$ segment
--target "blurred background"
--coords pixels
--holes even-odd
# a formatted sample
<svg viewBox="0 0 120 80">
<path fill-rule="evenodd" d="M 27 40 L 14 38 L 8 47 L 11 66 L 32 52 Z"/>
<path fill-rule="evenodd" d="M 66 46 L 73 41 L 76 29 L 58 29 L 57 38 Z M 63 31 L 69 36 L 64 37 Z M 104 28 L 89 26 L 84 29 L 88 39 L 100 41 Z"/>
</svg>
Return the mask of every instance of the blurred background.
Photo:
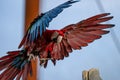
<svg viewBox="0 0 120 80">
<path fill-rule="evenodd" d="M 69 54 L 71 55 L 63 60 L 57 62 L 56 66 L 54 66 L 50 61 L 46 69 L 42 68 L 44 67 L 39 67 L 38 76 L 38 80 L 82 80 L 82 71 L 84 70 L 88 70 L 92 68 L 96 68 L 100 70 L 100 74 L 103 80 L 120 80 L 120 42 L 120 36 L 119 38 L 120 30 L 120 10 L 119 12 L 120 5 L 120 1 L 118 0 L 82 0 L 79 2 L 74 4 L 69 8 L 65 9 L 60 15 L 51 22 L 49 28 L 52 29 L 59 29 L 64 27 L 69 24 L 74 23 L 100 13 L 106 12 L 111 14 L 111 15 L 115 17 L 108 23 L 112 23 L 116 25 L 113 29 L 110 29 L 111 32 L 109 34 L 105 35 L 100 39 L 95 41 L 88 46 L 83 48 L 82 50 L 73 51 L 73 52 Z M 24 33 L 25 5 L 25 0 L 0 0 L 0 57 L 4 55 L 8 51 L 16 50 L 19 48 L 17 48 L 22 38 Z M 66 1 L 68 0 L 41 0 L 40 3 L 40 12 L 45 12 L 49 10 Z"/>
</svg>

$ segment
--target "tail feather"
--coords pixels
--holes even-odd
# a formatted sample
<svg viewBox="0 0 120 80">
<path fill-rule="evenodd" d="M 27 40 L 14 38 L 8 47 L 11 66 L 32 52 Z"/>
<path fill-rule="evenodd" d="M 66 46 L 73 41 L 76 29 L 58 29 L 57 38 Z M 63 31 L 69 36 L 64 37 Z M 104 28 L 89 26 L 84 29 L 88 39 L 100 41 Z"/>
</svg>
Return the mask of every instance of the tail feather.
<svg viewBox="0 0 120 80">
<path fill-rule="evenodd" d="M 7 54 L 9 54 L 0 58 L 0 61 L 12 58 L 13 57 L 17 56 L 20 51 L 16 52 L 18 53 L 14 52 L 16 53 L 12 52 L 8 52 Z"/>
<path fill-rule="evenodd" d="M 7 79 L 12 80 L 14 80 L 16 77 L 16 80 L 20 80 L 21 76 L 23 77 L 23 80 L 26 80 L 27 78 L 27 76 L 29 73 L 32 74 L 31 61 L 28 61 L 29 56 L 28 58 L 26 51 L 22 50 L 20 51 L 14 51 L 6 53 L 9 54 L 5 56 L 0 58 L 0 71 L 4 71 L 0 74 L 0 80 L 9 80 Z"/>
<path fill-rule="evenodd" d="M 10 76 L 9 80 L 10 78 L 11 80 L 15 78 L 16 76 L 20 71 L 21 70 L 15 69 L 13 73 L 12 71 L 13 74 Z"/>
<path fill-rule="evenodd" d="M 7 79 L 12 80 L 16 77 L 15 76 L 19 73 L 19 70 L 17 68 L 13 68 L 8 72 L 7 73 L 5 77 L 4 75 L 5 79 L 2 80 L 9 80 Z"/>
<path fill-rule="evenodd" d="M 7 73 L 12 67 L 10 66 L 0 74 L 0 80 L 4 79 L 4 77 Z"/>
<path fill-rule="evenodd" d="M 16 77 L 16 80 L 20 80 L 21 77 L 23 73 L 23 70 L 21 70 Z"/>
<path fill-rule="evenodd" d="M 26 64 L 24 68 L 23 76 L 23 80 L 27 80 L 27 77 L 25 76 L 27 76 L 29 72 L 29 67 L 28 69 L 29 64 Z"/>
<path fill-rule="evenodd" d="M 0 62 L 0 71 L 9 66 L 9 64 L 10 66 L 13 60 L 12 58 L 10 59 L 3 61 L 5 62 Z"/>
</svg>

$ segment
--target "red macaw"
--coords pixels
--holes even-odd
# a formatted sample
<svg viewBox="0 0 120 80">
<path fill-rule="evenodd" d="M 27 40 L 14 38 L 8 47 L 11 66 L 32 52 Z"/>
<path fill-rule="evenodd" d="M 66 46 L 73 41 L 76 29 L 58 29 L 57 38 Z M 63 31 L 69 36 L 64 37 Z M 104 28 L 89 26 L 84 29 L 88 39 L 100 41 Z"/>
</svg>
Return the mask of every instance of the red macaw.
<svg viewBox="0 0 120 80">
<path fill-rule="evenodd" d="M 20 49 L 22 46 L 22 50 L 12 51 L 8 52 L 7 55 L 0 58 L 0 71 L 4 71 L 0 74 L 0 80 L 14 80 L 12 79 L 20 80 L 21 76 L 24 75 L 24 76 L 23 80 L 25 80 L 27 79 L 27 75 L 30 74 L 32 75 L 32 71 L 31 60 L 37 57 L 38 57 L 40 61 L 40 65 L 43 65 L 46 69 L 48 60 L 51 60 L 55 66 L 57 60 L 62 60 L 65 58 L 63 57 L 68 57 L 70 52 L 77 49 L 81 49 L 81 47 L 89 46 L 88 45 L 88 43 L 90 43 L 97 39 L 101 38 L 101 35 L 108 33 L 109 31 L 103 29 L 114 27 L 113 26 L 115 25 L 111 24 L 100 24 L 113 18 L 112 16 L 107 16 L 111 13 L 105 13 L 97 15 L 81 21 L 75 24 L 71 24 L 59 30 L 50 30 L 46 28 L 49 27 L 49 24 L 52 20 L 54 18 L 60 13 L 62 12 L 64 8 L 66 8 L 70 7 L 72 3 L 78 2 L 79 1 L 70 0 L 66 2 L 47 12 L 42 14 L 36 18 L 34 19 L 26 33 L 26 34 L 20 44 L 19 47 Z"/>
</svg>

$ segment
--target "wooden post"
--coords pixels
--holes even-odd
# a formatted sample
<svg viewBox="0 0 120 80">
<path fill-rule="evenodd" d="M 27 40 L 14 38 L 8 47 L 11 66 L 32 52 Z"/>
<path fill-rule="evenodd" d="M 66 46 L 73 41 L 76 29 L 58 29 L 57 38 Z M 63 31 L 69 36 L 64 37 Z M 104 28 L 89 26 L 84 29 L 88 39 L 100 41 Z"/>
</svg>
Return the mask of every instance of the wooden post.
<svg viewBox="0 0 120 80">
<path fill-rule="evenodd" d="M 100 76 L 99 71 L 98 69 L 93 68 L 88 71 L 84 70 L 82 73 L 82 80 L 102 80 Z"/>
<path fill-rule="evenodd" d="M 33 19 L 39 15 L 39 0 L 26 0 L 25 7 L 26 7 L 25 10 L 25 28 L 24 32 L 26 32 L 28 28 L 30 25 L 30 24 L 33 20 Z M 31 77 L 29 74 L 27 80 L 37 80 L 37 60 L 33 61 L 35 60 L 32 61 L 32 65 L 33 73 Z"/>
</svg>

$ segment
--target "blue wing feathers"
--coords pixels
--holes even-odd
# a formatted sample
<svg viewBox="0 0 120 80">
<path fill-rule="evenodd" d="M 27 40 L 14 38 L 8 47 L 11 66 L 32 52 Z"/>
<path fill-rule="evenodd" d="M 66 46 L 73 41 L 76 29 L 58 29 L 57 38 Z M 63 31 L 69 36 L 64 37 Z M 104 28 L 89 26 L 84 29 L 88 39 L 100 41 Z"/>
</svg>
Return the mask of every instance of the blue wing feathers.
<svg viewBox="0 0 120 80">
<path fill-rule="evenodd" d="M 36 27 L 35 34 L 35 38 L 37 38 L 38 34 L 38 27 Z"/>
<path fill-rule="evenodd" d="M 35 39 L 34 36 L 34 30 L 32 33 L 31 41 L 33 41 Z"/>
<path fill-rule="evenodd" d="M 13 65 L 15 65 L 19 62 L 20 58 L 15 58 L 15 59 L 12 64 Z"/>
<path fill-rule="evenodd" d="M 40 37 L 42 34 L 42 28 L 43 27 L 39 27 Z M 41 26 L 42 26 L 42 21 L 40 25 Z"/>
<path fill-rule="evenodd" d="M 32 36 L 30 32 L 29 37 L 29 42 L 33 41 L 31 40 L 31 36 Z"/>
<path fill-rule="evenodd" d="M 43 28 L 49 27 L 47 26 L 49 26 L 49 23 L 46 19 L 43 24 L 46 26 L 46 27 Z"/>
<path fill-rule="evenodd" d="M 79 2 L 77 1 L 69 0 L 71 1 L 68 1 L 60 5 L 55 8 L 54 8 L 51 10 L 45 13 L 40 16 L 37 17 L 31 24 L 30 28 L 28 29 L 28 33 L 27 33 L 29 36 L 29 40 L 30 42 L 35 40 L 36 39 L 38 35 L 38 30 L 39 32 L 41 37 L 42 33 L 46 30 L 46 27 L 48 27 L 50 22 L 51 22 L 53 18 L 55 18 L 58 14 L 62 12 L 64 8 L 66 8 L 70 7 L 72 3 Z"/>
<path fill-rule="evenodd" d="M 21 64 L 20 69 L 22 69 L 28 61 L 26 60 L 24 60 Z"/>
<path fill-rule="evenodd" d="M 42 26 L 43 33 L 46 29 L 46 26 L 49 26 L 45 23 L 42 23 L 43 28 Z"/>
</svg>

